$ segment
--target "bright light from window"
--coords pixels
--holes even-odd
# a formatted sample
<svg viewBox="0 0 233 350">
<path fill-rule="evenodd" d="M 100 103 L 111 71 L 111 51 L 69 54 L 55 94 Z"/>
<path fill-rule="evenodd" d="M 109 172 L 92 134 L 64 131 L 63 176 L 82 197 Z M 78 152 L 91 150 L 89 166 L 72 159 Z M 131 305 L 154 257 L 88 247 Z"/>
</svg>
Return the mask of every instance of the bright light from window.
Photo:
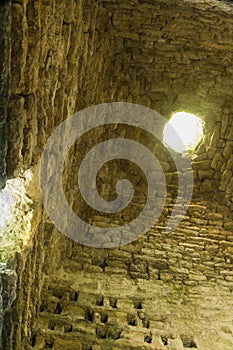
<svg viewBox="0 0 233 350">
<path fill-rule="evenodd" d="M 13 210 L 16 200 L 12 193 L 9 189 L 7 186 L 5 189 L 0 192 L 0 209 L 1 213 L 0 220 L 0 236 L 4 228 L 7 224 L 12 219 L 13 213 L 12 215 Z"/>
<path fill-rule="evenodd" d="M 31 223 L 33 212 L 31 205 L 33 201 L 28 196 L 26 188 L 32 182 L 32 173 L 28 170 L 20 177 L 14 179 L 8 180 L 5 188 L 0 191 L 0 239 L 1 243 L 0 248 L 0 261 L 7 261 L 9 257 L 13 256 L 14 253 L 28 243 L 31 231 Z"/>
<path fill-rule="evenodd" d="M 184 112 L 179 112 L 174 114 L 169 121 L 165 126 L 164 131 L 164 143 L 174 150 L 180 152 L 184 153 L 184 152 L 189 150 L 193 150 L 202 137 L 203 133 L 202 122 L 198 117 L 192 114 Z"/>
</svg>

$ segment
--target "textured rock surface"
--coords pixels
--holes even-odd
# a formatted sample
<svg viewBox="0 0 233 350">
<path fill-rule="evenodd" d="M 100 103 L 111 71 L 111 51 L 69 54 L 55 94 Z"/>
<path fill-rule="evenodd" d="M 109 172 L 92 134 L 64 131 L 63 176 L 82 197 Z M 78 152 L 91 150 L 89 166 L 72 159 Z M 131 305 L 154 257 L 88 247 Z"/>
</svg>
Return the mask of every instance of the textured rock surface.
<svg viewBox="0 0 233 350">
<path fill-rule="evenodd" d="M 37 215 L 33 219 L 32 243 L 27 250 L 17 255 L 16 266 L 17 275 L 16 298 L 9 299 L 13 304 L 5 315 L 3 331 L 3 350 L 64 349 L 68 350 L 131 349 L 173 349 L 196 348 L 204 350 L 231 350 L 233 346 L 233 265 L 232 178 L 233 122 L 232 99 L 233 77 L 233 9 L 231 5 L 221 1 L 161 1 L 137 0 L 126 1 L 11 1 L 11 88 L 9 97 L 7 122 L 8 128 L 7 171 L 8 177 L 16 177 L 20 171 L 33 166 L 35 177 L 33 188 L 29 190 L 35 201 Z M 96 249 L 82 246 L 66 238 L 54 228 L 40 204 L 37 165 L 48 137 L 59 123 L 77 111 L 90 105 L 110 101 L 126 101 L 148 106 L 168 117 L 175 111 L 183 110 L 200 115 L 203 119 L 205 136 L 193 159 L 195 182 L 193 197 L 188 212 L 179 227 L 168 236 L 164 228 L 177 194 L 177 174 L 169 157 L 162 159 L 168 185 L 168 200 L 160 219 L 148 233 L 136 241 L 118 249 Z M 112 130 L 96 130 L 78 143 L 70 153 L 70 161 L 64 174 L 67 197 L 75 210 L 96 225 L 109 225 L 109 218 L 88 210 L 73 191 L 76 181 L 75 170 L 90 144 L 112 135 L 134 137 L 156 152 L 153 138 L 136 130 L 124 130 L 113 125 Z M 101 181 L 130 173 L 136 184 L 143 177 L 131 166 L 118 162 L 107 166 L 103 172 Z M 133 216 L 135 208 L 130 208 L 121 219 L 117 217 L 111 222 L 119 224 Z M 139 189 L 137 211 L 141 206 L 144 196 L 143 186 Z M 111 199 L 112 186 L 106 189 L 102 186 L 102 193 Z M 7 80 L 4 72 L 4 85 Z"/>
<path fill-rule="evenodd" d="M 0 30 L 0 45 L 1 49 L 0 64 L 0 77 L 1 81 L 0 92 L 0 138 L 1 142 L 0 149 L 0 189 L 4 188 L 6 181 L 6 166 L 5 162 L 7 142 L 7 129 L 6 125 L 7 113 L 7 109 L 9 94 L 9 86 L 10 64 L 10 30 L 11 26 L 10 7 L 9 3 L 7 1 L 3 1 L 0 8 L 0 19 L 1 23 Z"/>
</svg>

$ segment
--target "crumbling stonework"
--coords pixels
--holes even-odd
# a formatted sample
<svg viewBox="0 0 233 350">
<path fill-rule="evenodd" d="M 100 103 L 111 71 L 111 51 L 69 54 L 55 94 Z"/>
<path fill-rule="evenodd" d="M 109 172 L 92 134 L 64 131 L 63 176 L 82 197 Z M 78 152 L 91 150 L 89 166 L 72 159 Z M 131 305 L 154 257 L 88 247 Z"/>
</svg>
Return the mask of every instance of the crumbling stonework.
<svg viewBox="0 0 233 350">
<path fill-rule="evenodd" d="M 232 91 L 233 85 L 233 8 L 230 3 L 212 0 L 204 1 L 166 1 L 133 0 L 125 2 L 109 0 L 57 1 L 11 1 L 11 65 L 10 70 L 11 86 L 7 113 L 8 141 L 6 168 L 8 177 L 15 177 L 23 170 L 31 168 L 34 174 L 33 186 L 29 191 L 35 203 L 31 241 L 28 249 L 17 254 L 15 268 L 18 276 L 15 296 L 5 316 L 3 327 L 3 350 L 64 349 L 68 350 L 143 349 L 165 350 L 195 348 L 203 350 L 231 350 L 233 346 L 233 271 L 232 171 L 233 129 Z M 123 101 L 137 103 L 151 108 L 169 118 L 173 112 L 182 110 L 199 115 L 204 123 L 204 138 L 192 156 L 195 183 L 191 205 L 177 230 L 167 235 L 165 228 L 167 220 L 174 206 L 177 190 L 177 173 L 171 158 L 167 154 L 159 156 L 166 176 L 168 194 L 165 208 L 160 218 L 146 235 L 124 247 L 109 249 L 97 249 L 84 246 L 70 240 L 57 231 L 42 208 L 39 196 L 39 161 L 46 141 L 58 124 L 79 110 L 94 104 L 112 101 Z M 113 218 L 89 210 L 74 189 L 77 182 L 75 171 L 88 148 L 104 139 L 119 136 L 133 138 L 158 154 L 161 146 L 151 136 L 133 128 L 112 125 L 109 129 L 96 129 L 77 142 L 70 152 L 64 173 L 64 186 L 67 197 L 75 212 L 96 225 L 103 226 L 119 225 L 132 218 L 143 205 L 145 185 L 142 173 L 132 165 L 119 161 L 107 164 L 100 175 L 99 184 L 101 194 L 112 200 L 114 183 L 104 186 L 106 180 L 130 175 L 138 191 L 135 205 L 130 207 L 122 214 Z"/>
<path fill-rule="evenodd" d="M 1 81 L 0 92 L 0 137 L 1 141 L 0 150 L 0 190 L 4 187 L 6 183 L 6 162 L 5 162 L 7 142 L 7 128 L 6 124 L 7 114 L 7 108 L 9 96 L 9 91 L 10 59 L 10 31 L 11 25 L 10 6 L 7 1 L 3 1 L 0 10 L 0 19 L 1 23 L 0 30 L 0 45 L 1 49 L 0 66 L 0 77 Z"/>
</svg>

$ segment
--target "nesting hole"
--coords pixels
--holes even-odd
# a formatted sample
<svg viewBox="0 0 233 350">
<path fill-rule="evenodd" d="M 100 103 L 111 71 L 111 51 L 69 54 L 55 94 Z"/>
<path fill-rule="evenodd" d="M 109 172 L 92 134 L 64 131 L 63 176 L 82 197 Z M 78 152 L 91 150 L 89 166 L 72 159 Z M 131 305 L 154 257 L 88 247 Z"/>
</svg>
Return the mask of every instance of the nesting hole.
<svg viewBox="0 0 233 350">
<path fill-rule="evenodd" d="M 121 337 L 122 330 L 119 330 L 115 332 L 115 335 L 114 340 L 120 339 Z"/>
<path fill-rule="evenodd" d="M 70 301 L 76 301 L 74 302 L 78 301 L 79 293 L 77 292 L 70 292 L 69 297 L 70 295 Z"/>
<path fill-rule="evenodd" d="M 58 303 L 54 312 L 56 314 L 61 314 L 62 310 L 62 307 L 60 303 Z"/>
<path fill-rule="evenodd" d="M 149 320 L 145 318 L 145 319 L 142 320 L 143 327 L 149 329 L 150 328 L 150 324 Z"/>
<path fill-rule="evenodd" d="M 138 325 L 137 318 L 135 315 L 130 314 L 128 315 L 127 316 L 127 321 L 128 325 L 135 326 L 137 326 Z"/>
<path fill-rule="evenodd" d="M 67 333 L 72 332 L 73 328 L 73 326 L 71 325 L 65 325 L 64 328 L 64 332 Z"/>
<path fill-rule="evenodd" d="M 48 325 L 48 329 L 53 330 L 54 330 L 55 326 L 55 322 L 50 320 L 49 319 Z"/>
<path fill-rule="evenodd" d="M 108 315 L 106 314 L 102 314 L 101 317 L 101 322 L 103 323 L 107 323 L 108 319 Z"/>
<path fill-rule="evenodd" d="M 184 347 L 189 348 L 197 348 L 197 346 L 193 336 L 187 335 L 181 335 L 181 339 Z"/>
<path fill-rule="evenodd" d="M 148 343 L 152 343 L 152 336 L 151 335 L 147 335 L 144 337 L 144 341 Z"/>
<path fill-rule="evenodd" d="M 35 333 L 32 337 L 31 342 L 32 347 L 34 347 L 36 343 L 36 336 Z"/>
<path fill-rule="evenodd" d="M 89 322 L 93 322 L 93 319 L 94 315 L 93 311 L 88 308 L 86 308 L 85 312 L 85 316 L 86 320 L 91 321 Z"/>
<path fill-rule="evenodd" d="M 161 338 L 163 345 L 166 345 L 164 346 L 168 345 L 168 337 L 164 336 L 161 337 Z"/>
<path fill-rule="evenodd" d="M 101 339 L 105 339 L 106 337 L 107 329 L 103 326 L 98 326 L 96 329 L 96 333 L 97 337 Z"/>
<path fill-rule="evenodd" d="M 51 342 L 47 340 L 46 341 L 45 349 L 48 349 L 53 348 L 53 342 Z"/>
<path fill-rule="evenodd" d="M 104 304 L 104 299 L 103 295 L 98 295 L 96 299 L 96 305 L 101 306 L 105 305 Z"/>
<path fill-rule="evenodd" d="M 112 297 L 110 297 L 109 302 L 110 306 L 113 308 L 117 308 L 117 299 Z"/>
<path fill-rule="evenodd" d="M 115 340 L 120 339 L 122 331 L 122 329 L 113 327 L 108 327 L 106 335 L 106 338 L 110 339 L 114 339 Z"/>
<path fill-rule="evenodd" d="M 47 307 L 47 303 L 44 301 L 43 301 L 40 306 L 39 310 L 40 312 L 44 312 L 45 311 Z"/>
<path fill-rule="evenodd" d="M 142 300 L 140 299 L 135 299 L 133 300 L 134 306 L 134 308 L 137 309 L 142 309 Z"/>
<path fill-rule="evenodd" d="M 59 299 L 62 299 L 63 296 L 66 292 L 67 291 L 63 288 L 58 288 L 54 289 L 50 288 L 48 289 L 51 290 L 53 296 L 54 296 Z"/>
</svg>

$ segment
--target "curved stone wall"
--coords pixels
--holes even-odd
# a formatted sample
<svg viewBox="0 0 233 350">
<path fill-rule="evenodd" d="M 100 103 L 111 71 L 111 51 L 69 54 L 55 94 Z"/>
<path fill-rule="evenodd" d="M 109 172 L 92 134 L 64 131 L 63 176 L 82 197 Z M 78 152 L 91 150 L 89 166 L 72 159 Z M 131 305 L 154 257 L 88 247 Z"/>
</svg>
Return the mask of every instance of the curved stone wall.
<svg viewBox="0 0 233 350">
<path fill-rule="evenodd" d="M 12 2 L 11 92 L 8 115 L 9 136 L 7 162 L 8 177 L 14 177 L 22 169 L 32 167 L 35 175 L 35 192 L 39 191 L 37 166 L 47 138 L 62 121 L 84 107 L 103 102 L 120 101 L 137 103 L 151 108 L 168 118 L 173 112 L 183 110 L 200 115 L 204 124 L 204 139 L 192 156 L 195 184 L 191 203 L 185 216 L 177 229 L 168 235 L 165 230 L 167 220 L 173 208 L 177 194 L 177 171 L 168 155 L 160 157 L 167 180 L 168 198 L 162 215 L 149 232 L 130 244 L 114 249 L 97 249 L 84 246 L 70 240 L 57 231 L 44 210 L 35 221 L 32 247 L 18 256 L 17 271 L 18 275 L 17 296 L 11 310 L 6 314 L 3 340 L 7 349 L 93 349 L 171 349 L 196 348 L 204 350 L 230 350 L 233 346 L 233 327 L 232 323 L 233 301 L 232 189 L 233 141 L 232 110 L 233 8 L 230 3 L 219 1 L 165 1 L 133 0 L 128 2 L 114 1 L 42 1 Z M 75 210 L 96 225 L 123 224 L 134 214 L 132 208 L 112 221 L 100 213 L 90 212 L 73 190 L 77 180 L 75 171 L 87 149 L 96 142 L 109 138 L 113 135 L 132 138 L 159 154 L 160 147 L 151 136 L 136 130 L 113 125 L 112 128 L 95 130 L 77 143 L 70 153 L 64 176 L 64 185 L 67 197 Z M 100 192 L 111 200 L 114 183 L 107 189 L 103 186 L 104 180 L 117 178 L 119 170 L 122 177 L 130 175 L 135 184 L 144 176 L 131 166 L 119 162 L 105 166 L 100 181 Z M 145 194 L 141 185 L 136 206 L 139 210 Z M 38 209 L 42 206 L 36 194 Z"/>
</svg>

